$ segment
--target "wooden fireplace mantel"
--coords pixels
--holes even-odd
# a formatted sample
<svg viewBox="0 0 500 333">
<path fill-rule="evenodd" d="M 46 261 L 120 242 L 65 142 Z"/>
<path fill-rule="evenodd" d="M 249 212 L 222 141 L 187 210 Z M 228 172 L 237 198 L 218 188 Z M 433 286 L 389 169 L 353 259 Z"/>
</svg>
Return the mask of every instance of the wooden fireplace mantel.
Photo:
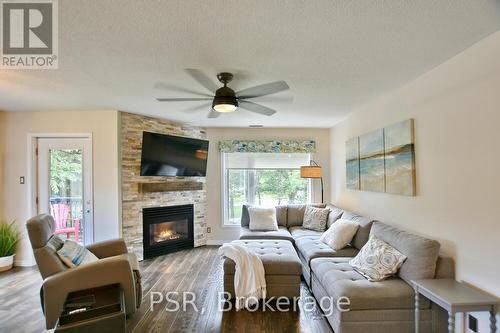
<svg viewBox="0 0 500 333">
<path fill-rule="evenodd" d="M 203 183 L 198 181 L 167 181 L 163 182 L 146 182 L 138 183 L 139 191 L 141 193 L 168 192 L 191 191 L 203 190 Z"/>
</svg>

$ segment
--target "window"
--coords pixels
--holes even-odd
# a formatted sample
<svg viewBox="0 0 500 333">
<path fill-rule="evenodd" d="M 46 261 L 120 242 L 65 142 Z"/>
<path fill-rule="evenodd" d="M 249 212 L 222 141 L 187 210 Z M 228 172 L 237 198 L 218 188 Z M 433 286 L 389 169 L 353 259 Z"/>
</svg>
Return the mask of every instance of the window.
<svg viewBox="0 0 500 333">
<path fill-rule="evenodd" d="M 224 201 L 224 226 L 240 226 L 242 205 L 246 203 L 254 205 L 271 206 L 298 203 L 308 203 L 310 199 L 310 181 L 300 177 L 300 166 L 309 165 L 310 155 L 306 153 L 223 153 Z"/>
</svg>

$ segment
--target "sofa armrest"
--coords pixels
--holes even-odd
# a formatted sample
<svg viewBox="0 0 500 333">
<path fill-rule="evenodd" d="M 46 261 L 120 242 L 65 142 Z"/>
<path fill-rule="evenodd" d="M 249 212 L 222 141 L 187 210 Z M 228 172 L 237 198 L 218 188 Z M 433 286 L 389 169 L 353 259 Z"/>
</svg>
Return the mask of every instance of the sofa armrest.
<svg viewBox="0 0 500 333">
<path fill-rule="evenodd" d="M 62 311 L 67 296 L 70 292 L 99 287 L 119 283 L 124 294 L 126 315 L 131 314 L 136 311 L 136 293 L 133 273 L 129 261 L 125 258 L 119 257 L 103 258 L 93 263 L 87 264 L 61 272 L 51 276 L 44 280 L 43 285 L 44 305 L 47 329 L 54 328 L 57 321 Z"/>
<path fill-rule="evenodd" d="M 99 258 L 105 258 L 114 256 L 127 253 L 127 248 L 124 239 L 115 239 L 113 240 L 109 240 L 95 243 L 88 246 L 87 245 L 87 249 Z"/>
</svg>

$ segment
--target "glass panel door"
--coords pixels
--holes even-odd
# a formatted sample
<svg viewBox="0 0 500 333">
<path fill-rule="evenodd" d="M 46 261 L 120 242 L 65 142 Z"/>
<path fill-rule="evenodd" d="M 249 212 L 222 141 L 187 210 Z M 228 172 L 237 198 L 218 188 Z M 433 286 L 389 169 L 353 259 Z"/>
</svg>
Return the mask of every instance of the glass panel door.
<svg viewBox="0 0 500 333">
<path fill-rule="evenodd" d="M 88 157 L 89 139 L 82 139 L 62 138 L 50 139 L 40 138 L 38 142 L 38 207 L 39 213 L 47 213 L 53 216 L 56 226 L 55 233 L 64 239 L 70 239 L 83 244 L 91 243 L 93 239 L 92 226 L 89 171 L 87 170 L 91 164 L 87 161 Z"/>
</svg>

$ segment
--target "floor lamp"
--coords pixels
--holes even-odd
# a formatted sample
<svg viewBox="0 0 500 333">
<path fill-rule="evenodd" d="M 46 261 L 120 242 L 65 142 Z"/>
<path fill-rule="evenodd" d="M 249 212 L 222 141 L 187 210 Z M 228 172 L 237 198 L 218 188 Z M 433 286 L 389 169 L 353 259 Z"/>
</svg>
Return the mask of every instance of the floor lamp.
<svg viewBox="0 0 500 333">
<path fill-rule="evenodd" d="M 324 191 L 323 187 L 322 170 L 321 166 L 318 165 L 314 160 L 310 160 L 310 165 L 308 166 L 301 166 L 300 170 L 301 172 L 301 178 L 306 178 L 315 179 L 319 178 L 321 182 L 321 203 L 325 202 L 324 201 Z"/>
</svg>

